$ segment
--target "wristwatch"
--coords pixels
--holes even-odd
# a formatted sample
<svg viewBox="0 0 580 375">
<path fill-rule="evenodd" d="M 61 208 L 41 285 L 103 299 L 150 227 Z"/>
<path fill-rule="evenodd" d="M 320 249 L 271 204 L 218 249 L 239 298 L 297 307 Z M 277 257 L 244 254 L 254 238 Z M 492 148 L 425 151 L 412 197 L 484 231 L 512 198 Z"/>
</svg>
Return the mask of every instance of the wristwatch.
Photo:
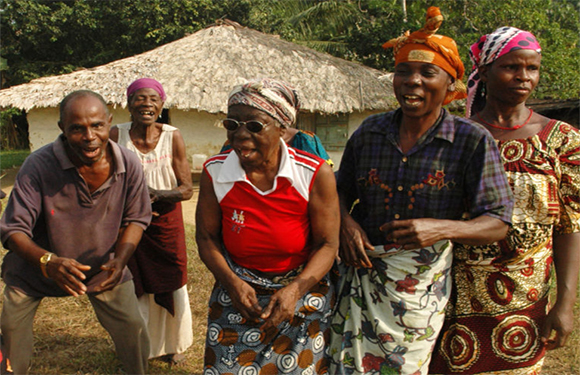
<svg viewBox="0 0 580 375">
<path fill-rule="evenodd" d="M 46 278 L 50 278 L 49 277 L 46 270 L 46 266 L 51 259 L 55 254 L 54 254 L 50 252 L 46 252 L 40 259 L 40 267 L 43 274 Z"/>
</svg>

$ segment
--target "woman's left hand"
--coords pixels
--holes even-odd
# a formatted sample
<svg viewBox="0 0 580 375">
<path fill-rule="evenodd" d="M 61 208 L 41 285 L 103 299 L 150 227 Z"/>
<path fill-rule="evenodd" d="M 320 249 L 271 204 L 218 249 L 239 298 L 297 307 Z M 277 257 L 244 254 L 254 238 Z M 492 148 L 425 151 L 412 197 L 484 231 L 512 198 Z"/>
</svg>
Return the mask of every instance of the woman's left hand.
<svg viewBox="0 0 580 375">
<path fill-rule="evenodd" d="M 260 317 L 266 321 L 260 327 L 262 331 L 266 331 L 281 324 L 282 322 L 291 320 L 294 314 L 297 302 L 301 296 L 297 285 L 292 283 L 276 292 L 271 298 L 269 304 L 264 309 Z"/>
<path fill-rule="evenodd" d="M 573 310 L 561 307 L 557 302 L 556 304 L 549 312 L 542 328 L 541 342 L 545 345 L 547 350 L 553 350 L 565 346 L 567 340 L 573 329 L 574 321 Z M 552 332 L 556 332 L 552 338 Z"/>
<path fill-rule="evenodd" d="M 553 240 L 553 252 L 557 283 L 557 296 L 555 305 L 549 312 L 542 328 L 541 336 L 541 340 L 548 350 L 556 349 L 565 345 L 568 338 L 573 329 L 574 321 L 573 310 L 576 299 L 578 282 L 580 270 L 580 252 L 577 251 L 580 247 L 580 232 L 575 233 L 561 234 L 554 235 Z M 552 337 L 553 331 L 556 334 Z"/>
</svg>

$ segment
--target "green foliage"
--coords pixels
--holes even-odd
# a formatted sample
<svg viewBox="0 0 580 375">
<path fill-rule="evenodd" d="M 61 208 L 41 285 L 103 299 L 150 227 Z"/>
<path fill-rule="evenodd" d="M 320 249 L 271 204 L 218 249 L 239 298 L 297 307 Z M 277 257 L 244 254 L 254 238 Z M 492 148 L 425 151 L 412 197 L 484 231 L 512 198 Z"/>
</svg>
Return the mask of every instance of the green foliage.
<svg viewBox="0 0 580 375">
<path fill-rule="evenodd" d="M 22 112 L 18 109 L 14 108 L 8 108 L 8 109 L 0 111 L 0 128 L 1 150 L 21 149 L 20 141 L 18 136 L 18 132 L 13 121 L 13 116 L 20 116 Z"/>
<path fill-rule="evenodd" d="M 22 165 L 27 156 L 30 154 L 30 150 L 20 150 L 6 151 L 2 150 L 4 151 L 0 151 L 0 171 L 1 171 Z"/>
<path fill-rule="evenodd" d="M 89 68 L 147 51 L 213 24 L 217 19 L 226 18 L 267 33 L 278 34 L 284 39 L 379 69 L 392 71 L 394 64 L 391 51 L 385 51 L 380 47 L 386 41 L 400 35 L 406 30 L 416 30 L 423 26 L 427 7 L 434 5 L 440 7 L 445 19 L 439 33 L 455 38 L 468 73 L 471 67 L 467 49 L 482 35 L 502 26 L 508 25 L 532 31 L 538 38 L 543 48 L 542 78 L 535 94 L 536 98 L 580 98 L 580 53 L 578 44 L 580 3 L 576 0 L 130 0 L 118 1 L 84 0 L 55 1 L 47 0 L 0 0 L 0 33 L 2 37 L 0 65 L 6 81 L 4 87 L 27 82 L 37 77 L 70 72 L 81 67 Z M 403 10 L 402 3 L 406 3 L 406 16 Z"/>
<path fill-rule="evenodd" d="M 250 25 L 265 32 L 280 34 L 283 38 L 298 43 L 379 69 L 393 71 L 394 63 L 391 51 L 384 51 L 380 46 L 389 39 L 400 36 L 406 30 L 415 31 L 423 26 L 427 8 L 434 5 L 440 7 L 445 19 L 439 33 L 452 37 L 456 40 L 468 74 L 472 65 L 468 56 L 469 47 L 478 40 L 481 35 L 489 33 L 499 27 L 508 25 L 531 31 L 537 36 L 543 49 L 543 65 L 542 78 L 534 96 L 540 98 L 553 98 L 562 99 L 579 97 L 580 59 L 578 40 L 580 29 L 578 20 L 580 4 L 575 0 L 406 0 L 406 16 L 402 8 L 403 0 L 253 0 Z"/>
<path fill-rule="evenodd" d="M 219 18 L 226 17 L 244 24 L 249 8 L 248 0 L 142 0 L 120 1 L 82 0 L 59 1 L 2 0 L 0 4 L 0 31 L 2 38 L 0 54 L 10 67 L 5 71 L 5 87 L 27 82 L 37 77 L 68 73 L 80 67 L 89 68 L 147 51 L 192 33 L 214 22 Z"/>
<path fill-rule="evenodd" d="M 534 94 L 535 98 L 579 98 L 580 64 L 580 50 L 578 44 L 580 25 L 578 21 L 580 6 L 577 1 L 563 0 L 503 0 L 499 2 L 495 0 L 449 0 L 441 3 L 440 8 L 446 19 L 440 32 L 455 38 L 468 73 L 472 64 L 468 57 L 468 49 L 481 35 L 489 33 L 502 26 L 511 26 L 530 31 L 537 37 L 543 50 L 543 56 L 541 80 Z"/>
<path fill-rule="evenodd" d="M 347 36 L 351 33 L 354 26 L 361 17 L 355 1 L 323 1 L 301 0 L 262 0 L 253 5 L 258 9 L 267 9 L 261 13 L 266 16 L 261 20 L 262 25 L 257 25 L 261 30 L 271 33 L 279 33 L 284 39 L 316 49 L 320 51 L 331 53 L 341 56 L 348 53 Z"/>
</svg>

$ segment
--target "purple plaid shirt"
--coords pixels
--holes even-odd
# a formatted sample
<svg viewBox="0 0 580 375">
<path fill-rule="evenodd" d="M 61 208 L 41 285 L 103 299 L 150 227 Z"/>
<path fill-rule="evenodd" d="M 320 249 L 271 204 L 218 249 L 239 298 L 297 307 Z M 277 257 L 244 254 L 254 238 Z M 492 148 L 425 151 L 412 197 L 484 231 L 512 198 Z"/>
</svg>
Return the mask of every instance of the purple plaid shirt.
<svg viewBox="0 0 580 375">
<path fill-rule="evenodd" d="M 353 217 L 363 227 L 373 245 L 386 244 L 385 235 L 378 230 L 383 223 L 398 219 L 429 218 L 459 220 L 467 216 L 473 218 L 482 215 L 489 215 L 510 224 L 513 207 L 513 195 L 507 180 L 496 144 L 490 133 L 481 126 L 466 119 L 454 116 L 443 110 L 438 123 L 428 130 L 405 155 L 398 145 L 398 125 L 400 121 L 400 110 L 369 116 L 353 134 L 347 143 L 338 174 L 338 192 L 348 205 L 360 199 L 352 213 Z"/>
</svg>

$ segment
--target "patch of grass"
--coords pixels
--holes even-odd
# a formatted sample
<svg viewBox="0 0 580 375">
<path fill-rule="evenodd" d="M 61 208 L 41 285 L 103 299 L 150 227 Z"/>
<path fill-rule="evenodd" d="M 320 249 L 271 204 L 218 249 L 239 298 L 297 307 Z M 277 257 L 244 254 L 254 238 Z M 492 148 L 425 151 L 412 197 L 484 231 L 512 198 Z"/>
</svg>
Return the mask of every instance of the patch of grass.
<svg viewBox="0 0 580 375">
<path fill-rule="evenodd" d="M 115 354 L 113 344 L 108 334 L 98 322 L 87 297 L 76 298 L 45 298 L 36 314 L 34 327 L 35 343 L 35 350 L 30 374 L 56 375 L 65 374 L 117 374 L 122 373 L 121 365 Z M 186 362 L 170 368 L 166 363 L 155 360 L 149 360 L 149 374 L 202 374 L 207 314 L 207 303 L 213 283 L 213 277 L 199 258 L 194 240 L 195 230 L 193 225 L 186 224 L 186 234 L 189 260 L 188 267 L 188 288 L 193 320 L 194 343 L 186 352 Z M 576 375 L 580 373 L 580 290 L 579 299 L 576 305 L 574 331 L 566 347 L 548 353 L 542 373 L 548 375 Z M 6 253 L 5 249 L 0 249 L 1 258 Z M 0 286 L 3 291 L 3 282 Z"/>
<path fill-rule="evenodd" d="M 0 152 L 0 171 L 1 171 L 22 165 L 27 156 L 31 153 L 29 150 L 5 150 Z"/>
</svg>

